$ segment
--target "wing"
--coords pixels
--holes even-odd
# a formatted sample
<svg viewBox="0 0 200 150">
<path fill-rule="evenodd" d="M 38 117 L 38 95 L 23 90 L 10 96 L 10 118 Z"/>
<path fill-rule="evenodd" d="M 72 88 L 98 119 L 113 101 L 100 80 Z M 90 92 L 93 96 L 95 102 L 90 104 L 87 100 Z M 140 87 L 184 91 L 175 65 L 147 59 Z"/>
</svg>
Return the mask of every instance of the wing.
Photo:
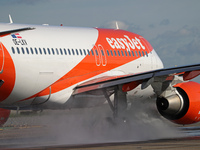
<svg viewBox="0 0 200 150">
<path fill-rule="evenodd" d="M 184 81 L 193 79 L 194 78 L 200 74 L 200 64 L 197 64 L 193 65 L 178 67 L 163 69 L 156 70 L 140 73 L 136 74 L 132 74 L 120 76 L 110 76 L 94 79 L 87 82 L 81 84 L 75 87 L 74 90 L 73 95 L 79 94 L 81 93 L 95 90 L 108 88 L 117 86 L 118 85 L 125 85 L 124 87 L 124 91 L 128 91 L 132 89 L 137 85 L 142 84 L 142 89 L 146 88 L 147 87 L 154 82 L 159 80 L 161 82 L 169 81 L 169 82 L 173 80 L 173 78 L 175 75 L 182 76 Z M 132 83 L 132 87 L 129 86 L 130 83 Z"/>
<path fill-rule="evenodd" d="M 6 36 L 12 34 L 13 33 L 20 32 L 28 30 L 32 30 L 36 28 L 26 27 L 28 28 L 22 28 L 11 30 L 4 31 L 0 32 L 0 37 Z"/>
</svg>

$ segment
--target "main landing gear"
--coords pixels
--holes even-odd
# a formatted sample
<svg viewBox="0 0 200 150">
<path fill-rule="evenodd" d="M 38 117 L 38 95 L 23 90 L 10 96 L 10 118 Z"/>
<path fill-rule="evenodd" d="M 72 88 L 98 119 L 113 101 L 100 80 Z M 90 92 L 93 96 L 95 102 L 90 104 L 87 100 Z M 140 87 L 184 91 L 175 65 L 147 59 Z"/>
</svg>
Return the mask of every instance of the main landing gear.
<svg viewBox="0 0 200 150">
<path fill-rule="evenodd" d="M 127 93 L 122 91 L 122 88 L 119 86 L 117 86 L 110 90 L 108 89 L 103 89 L 103 93 L 113 113 L 113 119 L 111 118 L 107 118 L 108 121 L 110 122 L 110 121 L 114 123 L 119 122 L 124 122 L 124 124 L 127 120 L 126 121 L 125 116 L 123 116 L 127 108 Z M 114 96 L 114 98 L 113 103 L 110 98 L 113 94 Z"/>
</svg>

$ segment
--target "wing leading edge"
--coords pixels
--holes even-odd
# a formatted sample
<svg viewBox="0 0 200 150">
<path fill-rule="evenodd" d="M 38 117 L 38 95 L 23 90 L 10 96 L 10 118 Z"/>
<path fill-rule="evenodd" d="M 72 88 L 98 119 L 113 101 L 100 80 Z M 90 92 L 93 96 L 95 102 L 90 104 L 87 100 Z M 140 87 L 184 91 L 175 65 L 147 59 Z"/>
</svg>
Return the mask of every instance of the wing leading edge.
<svg viewBox="0 0 200 150">
<path fill-rule="evenodd" d="M 142 87 L 143 89 L 147 87 L 152 83 L 153 83 L 155 78 L 161 78 L 165 79 L 162 81 L 165 81 L 171 78 L 172 76 L 172 78 L 176 75 L 183 76 L 183 80 L 186 81 L 186 80 L 190 80 L 200 75 L 200 64 L 197 64 L 193 65 L 185 66 L 170 68 L 162 69 L 145 72 L 136 74 L 132 74 L 120 76 L 111 76 L 95 79 L 83 83 L 75 87 L 74 90 L 73 95 L 79 94 L 85 92 L 112 87 L 119 85 L 122 85 L 130 83 L 136 81 L 139 83 L 142 83 Z"/>
<path fill-rule="evenodd" d="M 0 37 L 6 36 L 12 34 L 13 33 L 25 31 L 30 30 L 36 29 L 34 28 L 28 27 L 26 28 L 22 28 L 11 30 L 4 31 L 0 32 Z"/>
</svg>

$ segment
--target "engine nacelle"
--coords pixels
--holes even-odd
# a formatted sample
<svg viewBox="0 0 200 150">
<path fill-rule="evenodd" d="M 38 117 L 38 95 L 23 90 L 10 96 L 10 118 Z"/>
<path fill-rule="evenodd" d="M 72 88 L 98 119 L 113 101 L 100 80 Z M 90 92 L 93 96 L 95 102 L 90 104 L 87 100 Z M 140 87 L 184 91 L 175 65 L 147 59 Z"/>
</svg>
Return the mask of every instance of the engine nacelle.
<svg viewBox="0 0 200 150">
<path fill-rule="evenodd" d="M 188 82 L 179 83 L 174 86 L 176 89 L 176 94 L 166 97 L 157 98 L 157 103 L 156 101 L 158 111 L 159 111 L 162 116 L 178 124 L 190 124 L 195 123 L 200 121 L 200 84 L 192 81 Z"/>
<path fill-rule="evenodd" d="M 8 119 L 10 114 L 10 110 L 6 109 L 0 108 L 0 126 L 3 126 L 6 122 Z"/>
</svg>

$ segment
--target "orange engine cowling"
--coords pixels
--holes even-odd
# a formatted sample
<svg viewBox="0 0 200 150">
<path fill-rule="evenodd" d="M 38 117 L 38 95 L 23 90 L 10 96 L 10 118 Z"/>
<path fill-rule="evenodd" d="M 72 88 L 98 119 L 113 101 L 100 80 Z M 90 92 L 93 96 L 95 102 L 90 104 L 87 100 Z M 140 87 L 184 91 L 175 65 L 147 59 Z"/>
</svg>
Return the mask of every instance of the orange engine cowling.
<svg viewBox="0 0 200 150">
<path fill-rule="evenodd" d="M 6 109 L 0 108 L 0 126 L 3 126 L 6 122 L 8 119 L 10 114 L 10 110 Z"/>
<path fill-rule="evenodd" d="M 156 105 L 157 103 L 157 108 L 161 115 L 166 118 L 170 120 L 175 123 L 180 124 L 190 124 L 195 123 L 200 121 L 200 84 L 192 81 L 188 82 L 179 83 L 174 86 L 176 89 L 176 94 L 166 97 L 161 97 L 157 98 Z"/>
</svg>

